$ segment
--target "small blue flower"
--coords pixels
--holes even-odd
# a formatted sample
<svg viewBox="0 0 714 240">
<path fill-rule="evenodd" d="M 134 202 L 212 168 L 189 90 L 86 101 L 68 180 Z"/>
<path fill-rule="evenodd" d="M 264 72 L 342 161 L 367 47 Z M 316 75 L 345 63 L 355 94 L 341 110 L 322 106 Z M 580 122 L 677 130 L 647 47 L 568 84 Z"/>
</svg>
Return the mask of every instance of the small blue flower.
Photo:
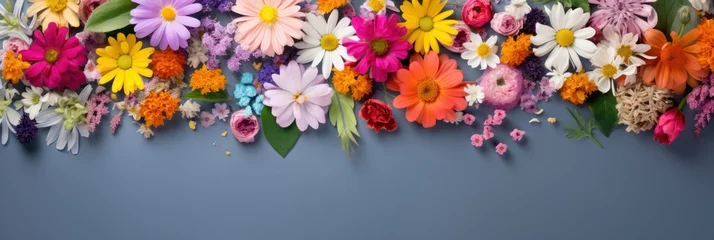
<svg viewBox="0 0 714 240">
<path fill-rule="evenodd" d="M 264 96 L 262 94 L 255 98 L 255 99 L 252 105 L 252 108 L 256 111 L 256 115 L 260 115 L 261 112 L 264 106 L 263 103 Z"/>
<path fill-rule="evenodd" d="M 250 103 L 251 98 L 247 97 L 243 97 L 241 98 L 240 98 L 237 104 L 241 107 L 245 107 L 249 105 Z"/>
<path fill-rule="evenodd" d="M 252 115 L 253 113 L 253 112 L 250 106 L 247 106 L 244 110 L 244 116 L 247 116 L 245 117 Z"/>
<path fill-rule="evenodd" d="M 244 85 L 245 87 L 244 92 L 245 96 L 250 97 L 255 97 L 257 95 L 257 91 L 255 87 L 256 86 L 250 85 Z"/>
<path fill-rule="evenodd" d="M 241 84 L 237 84 L 235 85 L 234 94 L 234 98 L 239 99 L 243 97 L 245 97 L 244 91 L 245 87 L 246 86 Z"/>
<path fill-rule="evenodd" d="M 240 82 L 243 84 L 250 85 L 252 85 L 254 78 L 253 74 L 250 72 L 246 72 L 242 74 Z"/>
</svg>

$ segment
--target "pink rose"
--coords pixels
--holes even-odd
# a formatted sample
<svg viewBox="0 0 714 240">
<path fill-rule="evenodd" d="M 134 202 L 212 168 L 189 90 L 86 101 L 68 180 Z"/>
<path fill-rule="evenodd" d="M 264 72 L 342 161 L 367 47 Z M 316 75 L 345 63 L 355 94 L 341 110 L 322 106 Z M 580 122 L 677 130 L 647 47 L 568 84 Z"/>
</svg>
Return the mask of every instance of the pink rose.
<svg viewBox="0 0 714 240">
<path fill-rule="evenodd" d="M 506 36 L 510 36 L 515 35 L 523 28 L 524 18 L 516 19 L 514 16 L 507 12 L 499 12 L 494 15 L 491 24 L 492 29 L 496 32 L 502 35 Z"/>
<path fill-rule="evenodd" d="M 465 23 L 469 26 L 476 28 L 481 28 L 490 21 L 493 15 L 493 12 L 491 4 L 489 0 L 467 0 L 464 4 L 462 10 L 462 18 Z"/>
<path fill-rule="evenodd" d="M 5 52 L 10 51 L 15 52 L 13 53 L 17 54 L 21 51 L 29 49 L 29 45 L 23 40 L 19 38 L 15 37 L 10 37 L 10 38 L 4 41 L 2 45 L 2 50 L 0 50 L 0 57 L 5 56 Z"/>
<path fill-rule="evenodd" d="M 671 144 L 678 136 L 685 126 L 685 117 L 678 108 L 672 108 L 660 116 L 658 123 L 654 131 L 654 139 L 661 144 Z"/>
<path fill-rule="evenodd" d="M 255 115 L 244 116 L 244 110 L 240 110 L 235 112 L 231 115 L 230 126 L 233 134 L 239 142 L 244 143 L 250 143 L 254 142 L 254 138 L 257 134 L 260 127 L 257 119 Z"/>
<path fill-rule="evenodd" d="M 79 7 L 79 17 L 82 22 L 82 23 L 86 24 L 87 21 L 89 17 L 96 8 L 108 1 L 109 0 L 82 0 L 81 3 Z"/>
</svg>

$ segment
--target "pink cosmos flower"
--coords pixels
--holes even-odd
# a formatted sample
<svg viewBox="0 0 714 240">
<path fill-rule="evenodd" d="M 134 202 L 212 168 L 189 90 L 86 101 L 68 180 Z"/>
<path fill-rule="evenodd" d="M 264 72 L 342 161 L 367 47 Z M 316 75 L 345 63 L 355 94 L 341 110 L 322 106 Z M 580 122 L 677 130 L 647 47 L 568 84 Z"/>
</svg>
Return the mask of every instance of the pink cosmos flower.
<svg viewBox="0 0 714 240">
<path fill-rule="evenodd" d="M 377 15 L 374 20 L 367 20 L 358 16 L 352 18 L 352 24 L 356 31 L 357 38 L 347 38 L 343 39 L 343 44 L 347 49 L 348 53 L 357 59 L 356 71 L 362 74 L 367 74 L 369 71 L 370 76 L 378 82 L 386 82 L 389 73 L 395 72 L 402 67 L 400 60 L 406 59 L 408 52 L 412 46 L 408 41 L 402 38 L 407 32 L 406 28 L 398 25 L 399 17 L 393 13 L 388 16 L 382 15 Z"/>
<path fill-rule="evenodd" d="M 189 16 L 202 10 L 202 5 L 191 0 L 132 0 L 132 2 L 137 3 L 137 7 L 130 11 L 131 18 L 130 23 L 135 25 L 134 30 L 138 39 L 151 35 L 150 44 L 156 46 L 163 50 L 169 47 L 175 50 L 188 47 L 188 40 L 191 35 L 187 27 L 195 28 L 200 26 L 200 20 Z"/>
<path fill-rule="evenodd" d="M 250 143 L 254 142 L 255 137 L 259 131 L 260 127 L 258 123 L 257 117 L 254 115 L 245 116 L 244 110 L 240 110 L 235 112 L 231 115 L 230 125 L 231 131 L 238 141 L 242 143 Z"/>
<path fill-rule="evenodd" d="M 510 135 L 514 141 L 521 141 L 524 135 L 525 135 L 525 131 L 524 131 L 517 129 L 513 129 Z"/>
<path fill-rule="evenodd" d="M 259 49 L 268 56 L 281 55 L 285 46 L 294 46 L 294 39 L 302 39 L 302 32 L 300 31 L 304 23 L 301 19 L 307 15 L 300 11 L 300 6 L 297 5 L 300 0 L 239 0 L 230 10 L 242 15 L 234 20 L 237 24 L 235 39 L 245 50 L 254 51 Z"/>
<path fill-rule="evenodd" d="M 501 125 L 503 120 L 506 118 L 506 114 L 504 110 L 497 109 L 499 110 L 495 110 L 494 113 L 492 121 L 492 125 L 497 125 L 495 126 Z"/>
<path fill-rule="evenodd" d="M 484 140 L 488 140 L 494 137 L 494 132 L 493 134 L 491 126 L 484 126 L 483 133 L 482 132 L 483 138 Z"/>
<path fill-rule="evenodd" d="M 501 155 L 505 154 L 508 148 L 508 146 L 507 145 L 503 143 L 499 143 L 496 147 L 496 152 L 500 155 Z"/>
<path fill-rule="evenodd" d="M 470 126 L 471 124 L 472 126 L 476 119 L 474 115 L 467 113 L 463 115 L 463 119 L 464 123 Z"/>
<path fill-rule="evenodd" d="M 20 52 L 24 60 L 28 61 L 33 64 L 27 69 L 25 74 L 31 85 L 39 87 L 57 88 L 61 90 L 65 88 L 76 90 L 82 85 L 86 83 L 86 79 L 81 68 L 87 61 L 87 53 L 85 47 L 79 44 L 79 40 L 75 37 L 67 38 L 69 29 L 65 27 L 58 28 L 56 24 L 52 21 L 48 26 L 44 33 L 38 29 L 34 33 L 34 40 L 28 49 Z"/>
<path fill-rule="evenodd" d="M 206 127 L 206 128 L 211 126 L 214 125 L 215 121 L 215 117 L 213 114 L 204 111 L 204 112 L 201 113 L 200 118 L 200 123 L 202 127 Z"/>
<path fill-rule="evenodd" d="M 265 98 L 263 102 L 266 106 L 272 107 L 272 113 L 276 118 L 278 125 L 284 128 L 289 126 L 295 121 L 299 130 L 304 131 L 310 126 L 315 129 L 319 128 L 319 123 L 325 123 L 325 117 L 326 111 L 331 102 L 333 94 L 333 90 L 328 84 L 324 83 L 325 79 L 322 75 L 318 75 L 318 69 L 311 67 L 305 70 L 303 66 L 294 61 L 290 61 L 288 65 L 281 65 L 279 74 L 273 74 L 272 78 L 275 84 L 269 83 L 265 83 Z"/>
<path fill-rule="evenodd" d="M 471 136 L 470 141 L 471 139 L 471 144 L 475 147 L 481 147 L 483 144 L 484 139 L 482 135 L 478 134 L 475 134 Z"/>
<path fill-rule="evenodd" d="M 230 109 L 229 109 L 227 104 L 225 103 L 215 103 L 214 105 L 214 109 L 212 109 L 212 114 L 216 117 L 223 121 L 226 121 L 226 119 L 228 116 L 230 112 Z"/>
<path fill-rule="evenodd" d="M 639 35 L 656 26 L 658 21 L 658 17 L 654 8 L 646 3 L 653 3 L 657 0 L 589 0 L 589 4 L 596 4 L 598 10 L 593 13 L 590 18 L 591 26 L 600 32 L 607 26 L 611 26 L 622 35 L 629 33 Z"/>
</svg>

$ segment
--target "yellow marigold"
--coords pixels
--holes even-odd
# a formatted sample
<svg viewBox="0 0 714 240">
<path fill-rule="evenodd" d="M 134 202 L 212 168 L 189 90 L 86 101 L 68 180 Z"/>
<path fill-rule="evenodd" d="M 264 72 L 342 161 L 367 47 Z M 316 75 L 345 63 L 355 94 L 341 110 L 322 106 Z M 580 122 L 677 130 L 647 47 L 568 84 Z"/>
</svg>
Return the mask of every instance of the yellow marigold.
<svg viewBox="0 0 714 240">
<path fill-rule="evenodd" d="M 13 51 L 7 51 L 3 59 L 4 65 L 2 69 L 2 74 L 5 79 L 10 81 L 14 84 L 16 84 L 23 78 L 24 74 L 24 70 L 30 67 L 30 63 L 26 62 L 22 60 L 22 55 L 18 54 L 17 53 L 17 57 Z"/>
<path fill-rule="evenodd" d="M 158 92 L 151 92 L 140 105 L 139 112 L 148 127 L 158 127 L 163 126 L 166 119 L 171 120 L 175 112 L 178 111 L 180 99 L 173 97 L 170 92 L 163 91 Z"/>
<path fill-rule="evenodd" d="M 698 54 L 698 58 L 701 66 L 705 68 L 714 69 L 714 20 L 710 19 L 706 19 L 708 20 L 703 20 L 697 28 L 699 29 L 700 35 L 698 40 L 701 50 Z"/>
<path fill-rule="evenodd" d="M 205 64 L 202 68 L 195 71 L 191 75 L 190 85 L 193 90 L 200 89 L 203 96 L 209 93 L 225 90 L 226 80 L 222 73 L 221 69 L 209 70 Z"/>
<path fill-rule="evenodd" d="M 582 105 L 591 93 L 598 90 L 597 85 L 590 80 L 586 73 L 576 73 L 568 77 L 563 84 L 562 88 L 560 90 L 560 94 L 563 99 L 577 105 Z"/>
<path fill-rule="evenodd" d="M 512 36 L 508 37 L 508 39 L 503 42 L 501 46 L 501 62 L 508 65 L 516 67 L 520 65 L 532 52 L 531 47 L 531 35 L 522 33 L 515 38 Z"/>
<path fill-rule="evenodd" d="M 347 0 L 317 0 L 317 4 L 318 10 L 321 13 L 328 13 L 332 11 L 333 10 L 345 5 L 347 2 Z"/>
<path fill-rule="evenodd" d="M 164 50 L 156 50 L 152 56 L 151 67 L 153 71 L 155 76 L 164 79 L 173 77 L 181 75 L 184 73 L 184 67 L 186 64 L 185 56 L 181 54 L 176 51 L 169 49 Z"/>
<path fill-rule="evenodd" d="M 341 94 L 346 94 L 351 91 L 351 95 L 353 99 L 359 101 L 366 95 L 370 94 L 372 90 L 372 80 L 365 75 L 361 75 L 356 72 L 353 67 L 349 66 L 345 66 L 344 70 L 340 71 L 333 68 L 333 83 L 337 92 Z"/>
</svg>

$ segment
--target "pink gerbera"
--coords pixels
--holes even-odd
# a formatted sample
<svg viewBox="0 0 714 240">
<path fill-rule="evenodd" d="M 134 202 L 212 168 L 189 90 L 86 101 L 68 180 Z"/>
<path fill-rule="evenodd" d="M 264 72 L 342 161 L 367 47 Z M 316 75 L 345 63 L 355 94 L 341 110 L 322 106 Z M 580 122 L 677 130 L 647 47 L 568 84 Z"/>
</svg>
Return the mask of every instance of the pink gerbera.
<svg viewBox="0 0 714 240">
<path fill-rule="evenodd" d="M 300 0 L 238 0 L 231 10 L 243 16 L 234 19 L 238 23 L 235 35 L 235 41 L 239 43 L 245 49 L 253 51 L 259 48 L 265 54 L 269 56 L 279 55 L 283 53 L 285 46 L 294 46 L 294 39 L 302 39 L 302 34 L 301 29 L 304 23 L 301 19 L 305 15 L 297 4 Z"/>
<path fill-rule="evenodd" d="M 374 20 L 367 20 L 358 16 L 352 18 L 352 24 L 356 31 L 357 38 L 353 39 L 347 38 L 343 40 L 343 44 L 347 49 L 348 53 L 357 59 L 358 63 L 356 69 L 359 73 L 364 74 L 370 73 L 370 75 L 375 81 L 382 82 L 386 81 L 389 73 L 395 72 L 400 69 L 402 65 L 400 61 L 406 58 L 412 46 L 408 41 L 402 38 L 408 30 L 404 27 L 398 25 L 399 17 L 392 13 L 389 17 L 382 15 L 377 15 Z"/>
<path fill-rule="evenodd" d="M 612 26 L 616 31 L 622 35 L 629 33 L 638 35 L 656 26 L 658 21 L 658 16 L 654 8 L 646 3 L 656 2 L 656 0 L 589 0 L 589 3 L 597 5 L 598 10 L 593 13 L 590 18 L 591 26 L 601 32 L 607 26 Z"/>
<path fill-rule="evenodd" d="M 33 86 L 64 89 L 65 88 L 76 90 L 82 85 L 86 83 L 86 78 L 83 73 L 81 66 L 85 65 L 88 59 L 85 47 L 81 45 L 76 37 L 67 38 L 69 29 L 65 27 L 58 28 L 56 24 L 53 22 L 49 24 L 44 33 L 38 29 L 34 33 L 34 40 L 29 49 L 20 52 L 24 59 L 33 64 L 26 71 L 26 77 Z"/>
</svg>

